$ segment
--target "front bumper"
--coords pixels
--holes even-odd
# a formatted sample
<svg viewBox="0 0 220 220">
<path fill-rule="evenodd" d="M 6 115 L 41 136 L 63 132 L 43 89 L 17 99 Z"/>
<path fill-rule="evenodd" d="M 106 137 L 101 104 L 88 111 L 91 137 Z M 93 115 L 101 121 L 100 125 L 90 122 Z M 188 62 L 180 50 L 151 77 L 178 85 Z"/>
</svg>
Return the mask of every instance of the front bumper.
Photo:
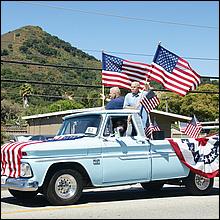
<svg viewBox="0 0 220 220">
<path fill-rule="evenodd" d="M 37 191 L 39 187 L 38 186 L 38 182 L 36 181 L 31 180 L 23 178 L 12 178 L 8 177 L 8 178 L 5 176 L 1 176 L 1 188 L 6 188 L 15 190 L 24 191 Z"/>
</svg>

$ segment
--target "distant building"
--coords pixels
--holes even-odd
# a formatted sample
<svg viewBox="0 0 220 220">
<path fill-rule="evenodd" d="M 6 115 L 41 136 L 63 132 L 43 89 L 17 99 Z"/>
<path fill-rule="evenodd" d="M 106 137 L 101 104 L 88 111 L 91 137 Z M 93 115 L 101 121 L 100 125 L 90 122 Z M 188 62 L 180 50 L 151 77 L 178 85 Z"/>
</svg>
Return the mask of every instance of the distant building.
<svg viewBox="0 0 220 220">
<path fill-rule="evenodd" d="M 102 107 L 98 107 L 96 108 L 92 108 L 78 109 L 62 111 L 50 113 L 42 114 L 27 116 L 23 117 L 22 119 L 26 120 L 28 125 L 27 129 L 27 133 L 33 134 L 48 135 L 55 135 L 60 127 L 62 123 L 63 119 L 64 116 L 81 112 L 92 111 L 97 111 L 103 109 Z M 157 123 L 164 132 L 164 136 L 167 137 L 171 137 L 171 125 L 174 124 L 179 121 L 187 122 L 191 120 L 191 117 L 161 111 L 157 110 L 153 110 L 150 114 L 153 121 L 155 119 Z"/>
</svg>

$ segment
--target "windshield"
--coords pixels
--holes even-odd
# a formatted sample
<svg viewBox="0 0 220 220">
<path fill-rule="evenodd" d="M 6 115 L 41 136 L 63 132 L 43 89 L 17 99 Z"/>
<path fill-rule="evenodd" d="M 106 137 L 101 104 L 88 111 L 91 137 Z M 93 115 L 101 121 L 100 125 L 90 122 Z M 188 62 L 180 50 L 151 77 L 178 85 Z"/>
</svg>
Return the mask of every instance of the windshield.
<svg viewBox="0 0 220 220">
<path fill-rule="evenodd" d="M 98 133 L 99 128 L 101 119 L 101 116 L 99 115 L 89 115 L 87 116 L 83 116 L 70 118 L 65 120 L 60 130 L 57 135 L 61 135 L 76 134 L 95 135 L 99 134 Z"/>
</svg>

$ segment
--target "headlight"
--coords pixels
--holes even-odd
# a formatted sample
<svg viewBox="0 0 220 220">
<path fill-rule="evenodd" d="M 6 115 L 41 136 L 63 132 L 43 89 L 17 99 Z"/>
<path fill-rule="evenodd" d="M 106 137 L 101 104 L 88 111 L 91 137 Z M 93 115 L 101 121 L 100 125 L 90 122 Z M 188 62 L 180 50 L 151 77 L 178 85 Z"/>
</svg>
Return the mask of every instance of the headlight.
<svg viewBox="0 0 220 220">
<path fill-rule="evenodd" d="M 20 172 L 21 177 L 32 177 L 32 171 L 30 165 L 27 163 L 21 163 L 21 174 Z"/>
</svg>

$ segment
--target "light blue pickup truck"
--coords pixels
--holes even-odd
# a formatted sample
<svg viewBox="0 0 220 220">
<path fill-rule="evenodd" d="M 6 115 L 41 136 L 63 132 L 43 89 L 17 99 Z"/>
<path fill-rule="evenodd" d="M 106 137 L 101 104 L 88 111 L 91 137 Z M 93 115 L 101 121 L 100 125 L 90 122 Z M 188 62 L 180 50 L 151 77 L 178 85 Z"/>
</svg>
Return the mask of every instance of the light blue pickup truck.
<svg viewBox="0 0 220 220">
<path fill-rule="evenodd" d="M 16 142 L 3 145 L 1 149 L 2 172 L 1 179 L 1 188 L 8 188 L 9 192 L 15 197 L 21 200 L 28 199 L 32 199 L 39 193 L 43 193 L 52 205 L 62 205 L 75 204 L 80 198 L 84 188 L 113 186 L 140 183 L 143 188 L 151 192 L 156 191 L 161 189 L 165 183 L 185 185 L 192 195 L 203 195 L 208 193 L 213 186 L 213 178 L 207 178 L 191 172 L 189 168 L 180 161 L 168 140 L 149 140 L 145 136 L 141 118 L 137 110 L 107 110 L 95 111 L 74 114 L 65 117 L 62 125 L 56 136 L 52 140 L 40 141 Z"/>
</svg>

